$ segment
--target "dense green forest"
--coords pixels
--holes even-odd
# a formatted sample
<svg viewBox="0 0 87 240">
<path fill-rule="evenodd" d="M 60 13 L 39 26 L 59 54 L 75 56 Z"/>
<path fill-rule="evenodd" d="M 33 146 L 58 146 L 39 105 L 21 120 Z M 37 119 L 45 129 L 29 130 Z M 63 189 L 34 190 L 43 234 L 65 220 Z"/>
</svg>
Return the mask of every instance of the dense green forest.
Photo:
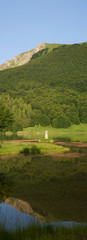
<svg viewBox="0 0 87 240">
<path fill-rule="evenodd" d="M 54 127 L 67 127 L 73 124 L 87 123 L 87 42 L 82 44 L 64 45 L 60 45 L 59 47 L 55 48 L 49 53 L 48 48 L 44 49 L 33 55 L 33 56 L 30 62 L 22 66 L 13 69 L 9 69 L 0 71 L 0 101 L 4 103 L 13 113 L 16 125 L 21 125 L 22 127 L 38 125 L 39 124 L 43 126 L 51 124 Z"/>
<path fill-rule="evenodd" d="M 25 127 L 26 127 L 30 125 L 31 110 L 31 106 L 30 105 L 25 103 L 21 97 L 19 98 L 15 98 L 15 99 L 9 96 L 11 95 L 7 94 L 4 94 L 4 92 L 1 96 L 0 94 L 0 100 L 1 104 L 0 109 L 0 116 L 2 120 L 6 121 L 7 118 L 8 120 L 11 115 L 13 120 L 14 121 L 8 121 L 7 124 L 3 124 L 2 124 L 5 129 L 14 131 L 15 132 L 19 130 L 22 130 L 24 126 Z M 8 108 L 8 112 L 6 112 L 8 116 L 6 119 L 6 113 L 5 116 L 3 111 L 3 113 L 1 112 L 2 110 L 1 106 L 5 106 L 3 107 L 7 110 Z M 3 120 L 2 118 L 3 115 Z M 3 123 L 3 121 L 1 122 Z M 1 130 L 1 126 L 0 128 Z"/>
<path fill-rule="evenodd" d="M 14 121 L 15 121 L 14 118 L 13 114 L 8 107 L 5 107 L 7 106 L 0 101 L 0 131 L 1 131 L 9 126 L 9 127 L 13 125 Z"/>
</svg>

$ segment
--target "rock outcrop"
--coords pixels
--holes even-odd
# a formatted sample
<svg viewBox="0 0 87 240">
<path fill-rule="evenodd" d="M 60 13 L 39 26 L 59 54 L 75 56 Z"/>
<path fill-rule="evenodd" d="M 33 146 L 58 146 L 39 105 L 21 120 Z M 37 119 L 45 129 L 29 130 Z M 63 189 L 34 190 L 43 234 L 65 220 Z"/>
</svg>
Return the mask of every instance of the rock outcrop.
<svg viewBox="0 0 87 240">
<path fill-rule="evenodd" d="M 36 48 L 33 49 L 29 51 L 19 54 L 10 60 L 7 61 L 0 65 L 0 70 L 4 70 L 5 69 L 17 67 L 25 64 L 30 61 L 30 60 L 33 55 L 34 54 L 43 49 L 46 47 L 46 43 L 41 43 L 37 45 Z"/>
</svg>

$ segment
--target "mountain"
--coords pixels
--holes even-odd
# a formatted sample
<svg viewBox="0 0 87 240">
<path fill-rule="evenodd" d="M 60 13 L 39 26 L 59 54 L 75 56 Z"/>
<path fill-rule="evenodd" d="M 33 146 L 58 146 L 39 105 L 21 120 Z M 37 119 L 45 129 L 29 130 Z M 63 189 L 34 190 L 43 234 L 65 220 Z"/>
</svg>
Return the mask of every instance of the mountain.
<svg viewBox="0 0 87 240">
<path fill-rule="evenodd" d="M 30 60 L 27 63 L 17 67 L 4 70 L 0 72 L 0 94 L 4 93 L 4 95 L 8 93 L 11 97 L 16 98 L 21 96 L 26 103 L 31 105 L 31 125 L 39 124 L 43 125 L 47 125 L 51 124 L 52 126 L 59 127 L 66 127 L 72 124 L 78 124 L 81 122 L 87 122 L 87 42 L 80 44 L 65 45 L 67 44 L 60 45 L 58 44 L 45 44 L 43 48 L 41 47 L 39 51 L 33 53 Z"/>
<path fill-rule="evenodd" d="M 37 53 L 38 51 L 45 48 L 45 43 L 43 43 L 38 45 L 37 44 L 36 48 L 26 52 L 19 54 L 12 59 L 7 61 L 0 65 L 0 70 L 11 68 L 13 68 L 24 64 L 28 62 L 28 60 L 29 62 L 33 54 Z"/>
<path fill-rule="evenodd" d="M 19 54 L 10 60 L 7 61 L 0 65 L 0 70 L 1 70 L 17 67 L 23 65 L 30 61 L 34 54 L 38 53 L 40 50 L 43 50 L 42 53 L 44 53 L 44 50 L 47 49 L 48 47 L 48 52 L 52 51 L 54 47 L 55 48 L 59 46 L 61 45 L 59 44 L 50 44 L 42 43 L 40 44 L 39 44 L 36 46 L 37 47 L 29 51 Z"/>
</svg>

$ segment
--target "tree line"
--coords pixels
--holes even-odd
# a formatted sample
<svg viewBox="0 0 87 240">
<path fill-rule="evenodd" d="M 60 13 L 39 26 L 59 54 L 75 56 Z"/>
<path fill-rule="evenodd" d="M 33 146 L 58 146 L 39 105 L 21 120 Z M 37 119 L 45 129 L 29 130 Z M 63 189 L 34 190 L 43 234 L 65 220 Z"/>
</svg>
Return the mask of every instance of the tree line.
<svg viewBox="0 0 87 240">
<path fill-rule="evenodd" d="M 73 91 L 67 89 L 67 92 L 61 92 L 60 97 L 56 89 L 53 97 L 53 92 L 51 89 L 49 92 L 49 96 L 47 90 L 43 91 L 40 96 L 40 92 L 38 98 L 34 93 L 34 97 L 30 104 L 26 103 L 25 102 L 21 97 L 12 98 L 9 94 L 4 93 L 0 95 L 0 129 L 3 129 L 3 126 L 8 130 L 16 131 L 21 130 L 25 127 L 39 125 L 45 126 L 50 125 L 59 128 L 64 127 L 64 128 L 68 127 L 73 124 L 86 123 L 87 123 L 87 98 L 86 94 L 81 95 L 76 93 Z"/>
</svg>

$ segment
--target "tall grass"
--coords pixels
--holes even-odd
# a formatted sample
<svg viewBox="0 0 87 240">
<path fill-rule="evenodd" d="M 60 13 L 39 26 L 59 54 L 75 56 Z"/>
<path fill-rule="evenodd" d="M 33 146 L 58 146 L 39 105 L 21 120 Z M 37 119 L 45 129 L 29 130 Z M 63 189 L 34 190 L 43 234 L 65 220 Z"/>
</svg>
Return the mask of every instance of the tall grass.
<svg viewBox="0 0 87 240">
<path fill-rule="evenodd" d="M 5 228 L 1 229 L 0 227 L 0 240 L 87 240 L 87 226 L 81 227 L 82 226 L 69 228 L 61 227 L 53 228 L 53 227 L 48 225 L 48 226 L 41 227 L 40 225 L 33 225 L 31 226 L 30 226 L 26 229 L 21 230 L 17 230 L 14 232 L 10 232 L 4 229 Z"/>
</svg>

